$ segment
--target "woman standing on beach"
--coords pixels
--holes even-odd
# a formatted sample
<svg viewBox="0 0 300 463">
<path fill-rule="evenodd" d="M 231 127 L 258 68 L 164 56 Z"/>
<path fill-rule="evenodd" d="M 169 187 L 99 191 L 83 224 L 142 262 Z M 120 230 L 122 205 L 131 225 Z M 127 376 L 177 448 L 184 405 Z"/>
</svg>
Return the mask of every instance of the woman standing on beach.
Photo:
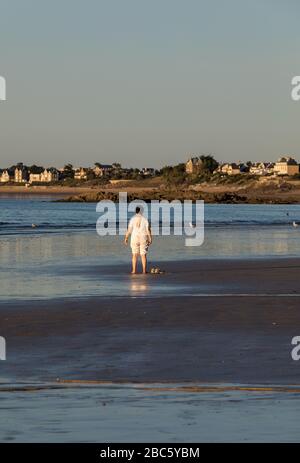
<svg viewBox="0 0 300 463">
<path fill-rule="evenodd" d="M 131 236 L 132 262 L 132 274 L 136 274 L 138 257 L 139 255 L 141 258 L 143 271 L 143 275 L 147 273 L 147 254 L 149 245 L 151 245 L 152 241 L 152 236 L 148 220 L 143 216 L 142 212 L 140 207 L 136 207 L 136 213 L 131 219 L 129 223 L 127 231 L 125 237 L 125 245 L 128 245 L 128 239 L 130 234 Z"/>
</svg>

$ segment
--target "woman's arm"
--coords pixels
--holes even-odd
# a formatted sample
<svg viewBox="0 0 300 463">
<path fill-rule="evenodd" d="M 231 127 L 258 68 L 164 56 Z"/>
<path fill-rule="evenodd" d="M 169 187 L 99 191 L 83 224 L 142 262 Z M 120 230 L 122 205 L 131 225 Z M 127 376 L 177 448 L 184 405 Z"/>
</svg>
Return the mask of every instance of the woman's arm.
<svg viewBox="0 0 300 463">
<path fill-rule="evenodd" d="M 131 232 L 129 228 L 128 228 L 126 233 L 125 235 L 124 242 L 126 246 L 128 244 L 128 240 Z"/>
<path fill-rule="evenodd" d="M 133 228 L 132 220 L 132 218 L 129 222 L 126 234 L 125 235 L 124 242 L 126 246 L 128 244 L 128 240 Z"/>
<path fill-rule="evenodd" d="M 150 224 L 148 227 L 148 238 L 149 244 L 152 244 L 152 234 Z"/>
</svg>

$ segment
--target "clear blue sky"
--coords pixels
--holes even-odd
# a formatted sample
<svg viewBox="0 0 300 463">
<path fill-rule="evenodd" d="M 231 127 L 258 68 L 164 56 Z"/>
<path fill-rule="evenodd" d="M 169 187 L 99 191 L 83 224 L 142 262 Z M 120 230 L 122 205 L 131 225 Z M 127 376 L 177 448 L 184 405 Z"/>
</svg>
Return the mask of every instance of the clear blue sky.
<svg viewBox="0 0 300 463">
<path fill-rule="evenodd" d="M 7 79 L 7 102 L 0 102 L 0 167 L 19 161 L 61 166 L 67 161 L 77 165 L 116 161 L 128 166 L 158 166 L 180 162 L 190 153 L 214 153 L 218 160 L 275 160 L 280 154 L 291 153 L 300 161 L 300 104 L 290 99 L 292 76 L 300 75 L 299 40 L 300 1 L 296 0 L 51 0 L 0 0 L 0 74 Z"/>
</svg>

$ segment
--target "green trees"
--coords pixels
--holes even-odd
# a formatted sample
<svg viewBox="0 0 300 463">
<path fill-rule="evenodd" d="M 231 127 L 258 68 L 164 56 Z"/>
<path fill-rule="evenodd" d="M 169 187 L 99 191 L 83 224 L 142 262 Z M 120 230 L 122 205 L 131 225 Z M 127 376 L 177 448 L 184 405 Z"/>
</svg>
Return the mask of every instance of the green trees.
<svg viewBox="0 0 300 463">
<path fill-rule="evenodd" d="M 212 155 L 203 155 L 201 156 L 200 157 L 201 165 L 200 172 L 203 173 L 208 173 L 212 174 L 217 168 L 219 164 L 214 158 Z"/>
<path fill-rule="evenodd" d="M 29 172 L 33 174 L 39 174 L 43 172 L 44 171 L 44 167 L 35 165 L 31 165 L 33 166 L 28 167 Z"/>
<path fill-rule="evenodd" d="M 183 163 L 173 166 L 166 166 L 161 169 L 160 174 L 164 179 L 169 186 L 174 185 L 191 184 L 203 181 L 208 181 L 217 168 L 219 164 L 212 155 L 201 155 L 201 156 L 193 158 L 189 160 L 189 169 L 187 174 L 186 169 L 187 165 Z"/>
<path fill-rule="evenodd" d="M 166 166 L 161 169 L 160 173 L 168 185 L 178 185 L 182 184 L 186 181 L 187 175 L 185 171 L 185 166 L 184 162 L 174 166 Z"/>
<path fill-rule="evenodd" d="M 63 173 L 63 177 L 65 178 L 69 178 L 73 179 L 74 177 L 74 172 L 73 165 L 71 164 L 67 164 L 64 166 Z"/>
</svg>

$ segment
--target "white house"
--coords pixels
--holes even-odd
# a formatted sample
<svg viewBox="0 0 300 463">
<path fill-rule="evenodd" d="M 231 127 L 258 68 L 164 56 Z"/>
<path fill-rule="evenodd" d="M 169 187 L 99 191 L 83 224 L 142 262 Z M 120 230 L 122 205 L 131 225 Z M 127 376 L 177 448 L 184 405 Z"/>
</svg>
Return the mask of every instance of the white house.
<svg viewBox="0 0 300 463">
<path fill-rule="evenodd" d="M 287 175 L 291 176 L 299 173 L 299 166 L 297 162 L 293 158 L 289 157 L 281 157 L 276 163 L 274 167 L 274 172 L 278 175 Z"/>
<path fill-rule="evenodd" d="M 14 181 L 17 183 L 26 183 L 28 180 L 28 172 L 26 168 L 22 166 L 18 166 L 20 167 L 16 167 L 14 174 Z"/>
<path fill-rule="evenodd" d="M 93 168 L 93 171 L 96 177 L 100 177 L 104 176 L 104 175 L 109 173 L 113 170 L 113 166 L 111 165 L 104 165 L 100 164 L 102 165 L 98 165 Z"/>
<path fill-rule="evenodd" d="M 79 180 L 87 180 L 87 169 L 86 169 L 82 167 L 75 169 L 74 178 L 74 179 Z"/>
<path fill-rule="evenodd" d="M 263 176 L 264 175 L 273 174 L 274 172 L 274 163 L 260 162 L 258 162 L 251 165 L 250 170 L 249 169 L 250 174 Z"/>
<path fill-rule="evenodd" d="M 0 177 L 0 182 L 2 183 L 6 183 L 13 180 L 14 178 L 7 169 L 6 169 L 2 171 Z"/>
<path fill-rule="evenodd" d="M 58 181 L 59 179 L 59 173 L 56 169 L 52 168 L 50 169 L 45 169 L 41 174 L 41 182 L 45 182 L 49 183 L 51 182 Z"/>
<path fill-rule="evenodd" d="M 155 169 L 153 168 L 144 167 L 143 169 L 142 167 L 141 173 L 145 176 L 154 176 L 155 174 Z"/>
<path fill-rule="evenodd" d="M 41 173 L 30 173 L 29 178 L 29 183 L 41 182 Z"/>
<path fill-rule="evenodd" d="M 59 178 L 59 173 L 56 169 L 52 168 L 50 169 L 45 169 L 43 172 L 39 173 L 30 173 L 29 180 L 30 183 L 50 183 L 58 180 Z"/>
<path fill-rule="evenodd" d="M 236 175 L 241 173 L 241 169 L 239 165 L 235 163 L 228 163 L 220 165 L 217 169 L 217 172 L 224 174 L 231 175 Z"/>
</svg>

